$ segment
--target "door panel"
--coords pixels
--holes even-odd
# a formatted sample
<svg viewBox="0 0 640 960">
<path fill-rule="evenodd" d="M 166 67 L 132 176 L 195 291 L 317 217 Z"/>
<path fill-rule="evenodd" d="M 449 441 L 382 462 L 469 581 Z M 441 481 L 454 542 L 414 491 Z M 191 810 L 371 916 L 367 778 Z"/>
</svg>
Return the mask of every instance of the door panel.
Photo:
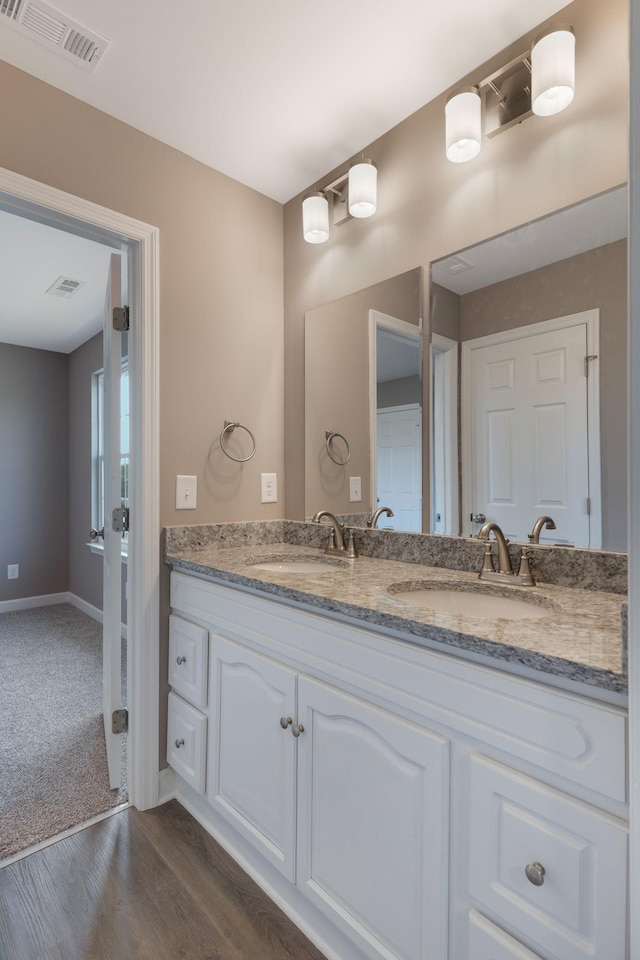
<svg viewBox="0 0 640 960">
<path fill-rule="evenodd" d="M 113 308 L 121 306 L 121 255 L 112 253 L 106 295 L 103 343 L 104 395 L 104 538 L 103 577 L 103 713 L 110 787 L 114 789 L 120 786 L 120 736 L 112 733 L 112 712 L 121 706 L 121 588 L 122 566 L 121 552 L 122 538 L 120 533 L 113 531 L 111 522 L 112 510 L 121 506 L 121 483 L 120 388 L 122 355 L 121 334 L 113 330 L 112 317 Z"/>
<path fill-rule="evenodd" d="M 373 506 L 387 506 L 395 513 L 393 518 L 385 517 L 381 526 L 400 530 L 422 532 L 422 460 L 421 411 L 417 408 L 404 410 L 379 411 L 377 417 L 377 446 L 376 493 L 378 503 Z"/>
</svg>

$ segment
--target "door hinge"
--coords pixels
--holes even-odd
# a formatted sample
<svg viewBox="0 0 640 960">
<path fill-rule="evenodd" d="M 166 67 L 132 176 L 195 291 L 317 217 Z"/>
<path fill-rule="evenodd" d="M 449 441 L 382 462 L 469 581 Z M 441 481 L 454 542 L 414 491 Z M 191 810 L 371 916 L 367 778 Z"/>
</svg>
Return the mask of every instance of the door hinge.
<svg viewBox="0 0 640 960">
<path fill-rule="evenodd" d="M 129 520 L 130 512 L 128 507 L 121 506 L 116 508 L 112 512 L 112 528 L 113 532 L 129 532 Z"/>
<path fill-rule="evenodd" d="M 112 733 L 117 735 L 128 732 L 128 710 L 125 708 L 114 710 L 112 714 Z"/>
<path fill-rule="evenodd" d="M 584 374 L 585 378 L 589 378 L 589 363 L 594 360 L 598 358 L 598 355 L 588 355 L 584 357 Z"/>
<path fill-rule="evenodd" d="M 587 516 L 591 516 L 592 508 L 591 498 L 587 497 L 585 501 L 586 514 Z"/>
<path fill-rule="evenodd" d="M 127 332 L 130 328 L 130 319 L 129 308 L 126 304 L 125 306 L 113 308 L 113 327 L 116 332 Z"/>
</svg>

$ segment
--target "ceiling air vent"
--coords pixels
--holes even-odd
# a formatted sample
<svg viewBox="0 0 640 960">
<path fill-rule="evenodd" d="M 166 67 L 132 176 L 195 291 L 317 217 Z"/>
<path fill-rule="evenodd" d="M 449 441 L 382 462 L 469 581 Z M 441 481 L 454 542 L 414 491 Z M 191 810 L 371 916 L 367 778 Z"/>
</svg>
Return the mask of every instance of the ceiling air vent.
<svg viewBox="0 0 640 960">
<path fill-rule="evenodd" d="M 93 71 L 99 63 L 109 44 L 108 40 L 87 29 L 60 11 L 41 0 L 0 0 L 0 23 L 3 18 L 27 36 L 47 47 L 56 49 L 62 56 L 89 70 Z"/>
<path fill-rule="evenodd" d="M 460 256 L 453 255 L 439 262 L 439 266 L 450 275 L 456 275 L 473 268 L 473 264 L 472 264 Z"/>
<path fill-rule="evenodd" d="M 68 299 L 74 295 L 86 283 L 82 281 L 77 281 L 66 277 L 60 276 L 56 280 L 45 292 L 50 295 Z"/>
</svg>

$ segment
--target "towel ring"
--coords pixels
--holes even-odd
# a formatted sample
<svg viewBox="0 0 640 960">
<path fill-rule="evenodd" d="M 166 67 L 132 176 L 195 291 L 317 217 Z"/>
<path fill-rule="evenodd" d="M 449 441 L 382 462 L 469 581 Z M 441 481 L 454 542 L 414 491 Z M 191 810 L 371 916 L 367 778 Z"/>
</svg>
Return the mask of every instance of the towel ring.
<svg viewBox="0 0 640 960">
<path fill-rule="evenodd" d="M 331 432 L 327 430 L 325 434 L 326 438 L 326 447 L 328 455 L 333 462 L 338 465 L 345 465 L 349 462 L 351 455 L 350 447 L 348 442 L 342 434 L 336 431 Z M 342 439 L 346 446 L 346 459 L 342 460 L 336 459 L 331 450 L 331 445 L 334 439 L 338 438 Z"/>
<path fill-rule="evenodd" d="M 256 444 L 254 436 L 250 430 L 238 422 L 231 422 L 225 420 L 223 429 L 220 435 L 220 446 L 225 455 L 235 462 L 243 463 L 251 459 L 254 455 L 256 451 Z M 253 448 L 251 452 L 248 456 L 243 458 L 234 456 L 226 449 L 224 441 L 225 435 L 232 432 L 237 427 L 246 431 L 249 435 L 253 444 Z"/>
</svg>

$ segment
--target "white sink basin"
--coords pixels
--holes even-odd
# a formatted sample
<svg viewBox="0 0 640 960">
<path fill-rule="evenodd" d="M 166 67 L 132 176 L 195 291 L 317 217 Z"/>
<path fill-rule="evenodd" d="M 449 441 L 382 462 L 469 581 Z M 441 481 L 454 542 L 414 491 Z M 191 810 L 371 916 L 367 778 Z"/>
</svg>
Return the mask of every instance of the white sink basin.
<svg viewBox="0 0 640 960">
<path fill-rule="evenodd" d="M 394 598 L 417 607 L 429 609 L 434 611 L 460 615 L 471 618 L 520 620 L 527 619 L 543 619 L 553 616 L 553 608 L 536 600 L 525 599 L 519 594 L 508 596 L 496 593 L 483 585 L 462 585 L 454 587 L 441 583 L 430 584 L 417 582 L 415 583 L 393 584 L 387 590 Z"/>
<path fill-rule="evenodd" d="M 254 569 L 286 573 L 334 573 L 344 568 L 345 564 L 340 561 L 335 561 L 311 558 L 252 561 L 247 564 Z"/>
</svg>

